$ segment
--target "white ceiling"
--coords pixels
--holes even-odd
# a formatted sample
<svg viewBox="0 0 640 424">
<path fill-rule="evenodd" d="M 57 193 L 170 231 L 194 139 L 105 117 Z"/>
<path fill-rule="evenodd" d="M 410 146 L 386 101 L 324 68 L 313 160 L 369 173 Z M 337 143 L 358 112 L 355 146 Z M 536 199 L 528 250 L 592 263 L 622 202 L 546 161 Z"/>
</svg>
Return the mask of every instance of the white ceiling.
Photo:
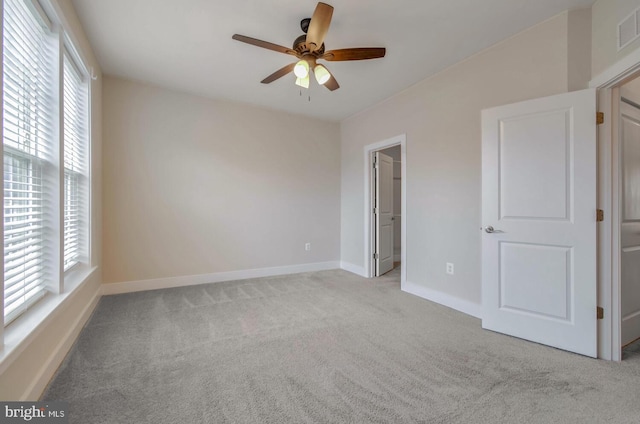
<svg viewBox="0 0 640 424">
<path fill-rule="evenodd" d="M 325 41 L 326 50 L 353 47 L 386 47 L 387 55 L 383 59 L 349 62 L 325 62 L 342 87 L 332 93 L 315 83 L 301 96 L 292 74 L 268 85 L 260 84 L 262 79 L 296 58 L 231 40 L 234 32 L 289 47 L 301 32 L 299 25 L 301 19 L 311 16 L 317 3 L 313 0 L 72 0 L 101 65 L 104 73 L 141 81 L 203 96 L 243 102 L 333 121 L 338 121 L 358 112 L 481 50 L 565 10 L 591 6 L 592 0 L 324 0 L 335 7 L 332 23 Z"/>
</svg>

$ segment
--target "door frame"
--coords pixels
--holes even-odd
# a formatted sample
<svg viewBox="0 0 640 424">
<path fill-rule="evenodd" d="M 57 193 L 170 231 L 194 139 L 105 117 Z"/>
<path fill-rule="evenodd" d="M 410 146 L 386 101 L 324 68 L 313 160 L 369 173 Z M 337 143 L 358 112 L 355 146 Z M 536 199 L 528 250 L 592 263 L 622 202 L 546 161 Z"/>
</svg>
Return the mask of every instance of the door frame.
<svg viewBox="0 0 640 424">
<path fill-rule="evenodd" d="M 631 80 L 640 76 L 640 49 L 637 49 L 626 57 L 617 62 L 590 81 L 589 88 L 597 88 L 597 102 L 598 110 L 604 113 L 604 123 L 598 126 L 597 140 L 598 144 L 598 207 L 604 210 L 604 220 L 598 227 L 598 301 L 600 306 L 604 308 L 604 318 L 598 321 L 598 357 L 607 360 L 622 361 L 621 332 L 622 325 L 621 308 L 621 213 L 620 209 L 622 196 L 621 190 L 620 153 L 620 130 L 619 119 L 611 119 L 619 117 L 620 92 L 619 87 Z"/>
<path fill-rule="evenodd" d="M 401 146 L 401 232 L 401 287 L 405 286 L 406 278 L 406 259 L 407 255 L 406 246 L 407 211 L 406 180 L 406 134 L 400 134 L 400 135 L 381 141 L 364 146 L 364 165 L 365 163 L 364 188 L 365 199 L 364 204 L 364 269 L 366 278 L 372 278 L 375 274 L 373 256 L 375 240 L 373 236 L 375 229 L 375 220 L 373 214 L 374 182 L 373 171 L 373 157 L 375 152 L 399 145 Z"/>
</svg>

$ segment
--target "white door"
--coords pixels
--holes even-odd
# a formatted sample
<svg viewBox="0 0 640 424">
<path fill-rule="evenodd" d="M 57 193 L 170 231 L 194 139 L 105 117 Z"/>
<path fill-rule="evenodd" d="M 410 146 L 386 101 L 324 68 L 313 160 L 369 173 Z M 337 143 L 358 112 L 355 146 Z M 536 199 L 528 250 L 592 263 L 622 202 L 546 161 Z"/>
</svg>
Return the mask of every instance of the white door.
<svg viewBox="0 0 640 424">
<path fill-rule="evenodd" d="M 622 341 L 623 346 L 640 338 L 640 109 L 624 102 L 621 105 L 621 173 L 622 177 L 621 240 L 622 253 L 621 253 Z"/>
<path fill-rule="evenodd" d="M 393 213 L 393 158 L 377 151 L 374 158 L 376 166 L 375 171 L 375 228 L 376 236 L 375 240 L 376 250 L 375 262 L 376 266 L 376 276 L 380 276 L 393 269 L 393 252 L 394 248 Z"/>
<path fill-rule="evenodd" d="M 482 116 L 482 286 L 483 328 L 590 356 L 597 357 L 596 272 L 596 90 L 585 90 L 483 110 Z"/>
</svg>

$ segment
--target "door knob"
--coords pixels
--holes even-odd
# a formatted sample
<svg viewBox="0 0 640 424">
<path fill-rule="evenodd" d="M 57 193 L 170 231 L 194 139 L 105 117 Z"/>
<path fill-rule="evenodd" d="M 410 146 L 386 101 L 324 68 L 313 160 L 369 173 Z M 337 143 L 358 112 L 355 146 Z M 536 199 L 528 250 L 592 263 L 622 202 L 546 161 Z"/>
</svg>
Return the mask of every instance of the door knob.
<svg viewBox="0 0 640 424">
<path fill-rule="evenodd" d="M 485 228 L 485 232 L 488 233 L 494 233 L 495 231 L 493 227 L 491 226 L 489 226 Z"/>
</svg>

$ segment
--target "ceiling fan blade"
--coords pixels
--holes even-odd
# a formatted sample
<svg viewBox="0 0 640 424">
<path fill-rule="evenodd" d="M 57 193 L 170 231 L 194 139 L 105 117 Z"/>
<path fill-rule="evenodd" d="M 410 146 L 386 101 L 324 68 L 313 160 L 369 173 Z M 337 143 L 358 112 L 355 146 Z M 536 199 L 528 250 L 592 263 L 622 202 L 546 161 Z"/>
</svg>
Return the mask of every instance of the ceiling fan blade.
<svg viewBox="0 0 640 424">
<path fill-rule="evenodd" d="M 268 84 L 276 80 L 293 71 L 294 67 L 295 67 L 295 63 L 294 63 L 287 65 L 282 68 L 278 70 L 261 81 L 261 83 L 266 84 Z"/>
<path fill-rule="evenodd" d="M 327 4 L 320 2 L 319 1 L 310 22 L 306 37 L 306 43 L 311 52 L 318 50 L 322 45 L 329 28 L 334 8 Z"/>
<path fill-rule="evenodd" d="M 385 56 L 386 52 L 386 48 L 349 48 L 345 49 L 333 50 L 325 52 L 321 58 L 330 61 L 339 61 L 362 60 L 381 58 Z"/>
<path fill-rule="evenodd" d="M 341 88 L 340 87 L 337 81 L 334 77 L 332 73 L 327 69 L 330 75 L 330 79 L 323 85 L 331 91 L 333 91 L 339 88 Z"/>
<path fill-rule="evenodd" d="M 239 41 L 259 47 L 295 56 L 298 54 L 293 50 L 289 48 L 261 40 L 250 37 L 237 34 L 235 34 L 231 37 L 235 40 Z"/>
</svg>

